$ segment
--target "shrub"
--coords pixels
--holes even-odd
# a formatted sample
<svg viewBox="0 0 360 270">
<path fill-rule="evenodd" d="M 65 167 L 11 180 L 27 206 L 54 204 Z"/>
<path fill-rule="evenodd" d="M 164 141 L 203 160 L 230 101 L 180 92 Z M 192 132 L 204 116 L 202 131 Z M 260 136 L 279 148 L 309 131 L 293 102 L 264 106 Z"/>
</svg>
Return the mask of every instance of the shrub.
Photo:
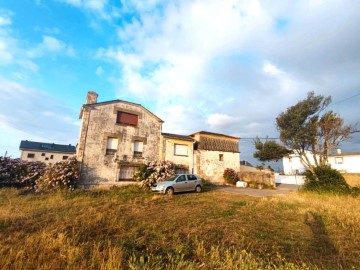
<svg viewBox="0 0 360 270">
<path fill-rule="evenodd" d="M 143 187 L 150 187 L 155 183 L 160 182 L 158 181 L 163 181 L 171 176 L 175 174 L 174 167 L 173 163 L 169 161 L 152 161 L 154 162 L 149 162 L 146 164 L 140 166 L 140 167 L 134 175 L 134 179 L 138 180 L 136 181 L 141 181 Z"/>
<path fill-rule="evenodd" d="M 53 190 L 59 190 L 66 189 L 73 190 L 77 187 L 79 176 L 79 170 L 78 163 L 74 155 L 67 160 L 55 163 L 56 164 L 49 164 L 44 174 L 40 178 L 35 181 L 35 192 L 43 192 Z"/>
<path fill-rule="evenodd" d="M 225 169 L 225 170 L 223 174 L 223 177 L 227 183 L 235 185 L 236 183 L 239 179 L 239 178 L 236 171 L 230 168 L 229 168 Z"/>
<path fill-rule="evenodd" d="M 0 157 L 0 186 L 22 187 L 26 187 L 32 189 L 33 189 L 35 185 L 35 181 L 44 174 L 46 168 L 46 164 L 42 162 L 32 162 L 22 161 L 19 159 L 12 159 L 8 157 Z"/>
<path fill-rule="evenodd" d="M 310 171 L 306 171 L 305 174 L 306 180 L 305 178 L 304 188 L 305 190 L 320 191 L 332 192 L 339 193 L 349 192 L 351 190 L 349 186 L 346 182 L 343 176 L 337 170 L 333 169 L 329 166 L 323 166 L 321 167 L 316 167 L 314 168 L 316 176 L 313 175 Z"/>
</svg>

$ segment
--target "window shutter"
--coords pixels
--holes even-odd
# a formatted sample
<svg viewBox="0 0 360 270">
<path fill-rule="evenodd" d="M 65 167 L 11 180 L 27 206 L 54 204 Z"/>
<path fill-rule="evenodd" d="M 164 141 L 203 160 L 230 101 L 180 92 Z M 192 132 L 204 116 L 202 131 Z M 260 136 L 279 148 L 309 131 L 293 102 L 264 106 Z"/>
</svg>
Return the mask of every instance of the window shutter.
<svg viewBox="0 0 360 270">
<path fill-rule="evenodd" d="M 138 115 L 127 113 L 119 111 L 117 114 L 117 123 L 125 124 L 130 125 L 136 126 L 138 123 Z"/>
<path fill-rule="evenodd" d="M 118 146 L 118 138 L 108 138 L 107 145 L 107 149 L 117 150 Z"/>
<path fill-rule="evenodd" d="M 137 152 L 143 152 L 143 142 L 141 141 L 135 141 L 134 144 L 134 151 Z"/>
</svg>

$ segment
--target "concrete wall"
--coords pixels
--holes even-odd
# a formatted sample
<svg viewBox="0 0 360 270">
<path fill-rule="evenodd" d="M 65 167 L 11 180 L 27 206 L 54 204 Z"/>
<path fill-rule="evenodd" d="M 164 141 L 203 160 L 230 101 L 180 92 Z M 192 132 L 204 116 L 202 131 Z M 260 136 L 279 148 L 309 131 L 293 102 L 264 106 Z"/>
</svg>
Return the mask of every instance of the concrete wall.
<svg viewBox="0 0 360 270">
<path fill-rule="evenodd" d="M 240 169 L 240 158 L 239 153 L 225 152 L 218 151 L 200 150 L 195 150 L 195 162 L 196 164 L 195 169 L 195 173 L 199 175 L 200 177 L 211 181 L 211 182 L 220 184 L 224 183 L 223 175 L 225 168 L 233 168 L 237 173 Z M 223 156 L 223 161 L 218 160 L 221 153 Z"/>
<path fill-rule="evenodd" d="M 342 154 L 334 156 L 328 156 L 328 163 L 332 168 L 344 173 L 360 173 L 360 155 Z M 298 156 L 293 155 L 289 158 L 283 158 L 283 162 L 284 172 L 287 175 L 293 175 L 297 173 L 301 173 L 305 171 L 305 168 Z M 314 160 L 312 155 L 307 155 L 312 163 L 315 164 Z M 340 159 L 342 159 L 342 164 L 338 164 Z"/>
<path fill-rule="evenodd" d="M 184 168 L 187 167 L 188 171 L 188 172 L 192 172 L 194 161 L 193 142 L 179 139 L 162 137 L 163 143 L 162 152 L 163 150 L 162 158 L 163 160 L 167 160 L 172 162 L 176 165 L 184 166 Z M 185 156 L 175 155 L 175 144 L 187 145 L 188 151 L 188 155 Z"/>
<path fill-rule="evenodd" d="M 47 151 L 29 150 L 21 150 L 20 153 L 20 159 L 26 161 L 39 161 L 43 162 L 47 164 L 51 163 L 53 164 L 57 162 L 62 161 L 64 156 L 70 157 L 74 155 L 75 153 L 52 152 Z M 27 158 L 28 154 L 35 154 L 34 158 Z"/>
<path fill-rule="evenodd" d="M 331 167 L 341 172 L 348 173 L 360 173 L 360 155 L 346 155 L 342 156 L 340 155 L 338 156 L 333 156 L 329 157 L 329 163 Z M 343 164 L 338 164 L 341 160 Z"/>
<path fill-rule="evenodd" d="M 119 101 L 119 102 L 104 104 L 97 104 L 84 107 L 82 115 L 82 124 L 77 155 L 79 161 L 83 162 L 81 170 L 81 184 L 87 185 L 116 183 L 120 177 L 122 169 L 132 168 L 147 161 L 151 161 L 159 159 L 160 153 L 160 137 L 162 124 L 160 120 L 142 107 L 138 105 Z M 135 127 L 116 123 L 117 111 L 126 111 L 134 114 L 138 114 L 138 125 Z M 110 155 L 106 155 L 107 141 L 109 137 L 118 138 L 119 141 L 116 156 Z M 139 158 L 133 157 L 135 140 L 143 141 L 143 155 Z"/>
<path fill-rule="evenodd" d="M 275 176 L 275 182 L 281 184 L 290 184 L 303 185 L 305 180 L 305 176 L 301 175 L 280 175 L 276 173 Z"/>
</svg>

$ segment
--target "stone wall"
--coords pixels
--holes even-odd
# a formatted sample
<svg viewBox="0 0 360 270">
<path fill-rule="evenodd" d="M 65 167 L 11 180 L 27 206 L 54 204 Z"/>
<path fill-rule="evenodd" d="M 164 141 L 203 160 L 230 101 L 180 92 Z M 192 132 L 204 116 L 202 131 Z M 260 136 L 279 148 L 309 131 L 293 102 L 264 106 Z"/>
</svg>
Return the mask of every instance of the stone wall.
<svg viewBox="0 0 360 270">
<path fill-rule="evenodd" d="M 273 173 L 266 171 L 257 171 L 259 172 L 251 171 L 244 171 L 246 172 L 240 171 L 239 176 L 241 181 L 248 182 L 254 182 L 260 184 L 264 184 L 266 185 L 275 187 L 275 176 Z"/>
<path fill-rule="evenodd" d="M 200 177 L 210 181 L 217 184 L 224 184 L 223 174 L 226 168 L 231 168 L 238 172 L 240 169 L 240 160 L 239 153 L 225 152 L 218 151 L 200 150 L 195 150 L 195 162 L 196 164 L 195 169 L 195 173 L 199 175 Z M 220 155 L 223 155 L 223 161 L 220 160 Z"/>
<path fill-rule="evenodd" d="M 120 176 L 120 168 L 131 167 L 137 166 L 147 161 L 151 161 L 159 159 L 160 153 L 160 138 L 162 122 L 156 117 L 140 105 L 119 101 L 118 102 L 98 103 L 83 106 L 82 119 L 82 125 L 80 133 L 79 145 L 77 151 L 78 160 L 83 162 L 81 170 L 81 184 L 85 185 L 104 184 L 114 183 L 118 181 Z M 133 113 L 138 115 L 138 125 L 134 126 L 119 124 L 116 123 L 117 115 L 117 111 L 124 111 Z M 116 155 L 106 155 L 107 141 L 109 137 L 118 138 L 118 147 Z M 139 158 L 134 157 L 134 140 L 143 141 L 143 155 Z"/>
</svg>

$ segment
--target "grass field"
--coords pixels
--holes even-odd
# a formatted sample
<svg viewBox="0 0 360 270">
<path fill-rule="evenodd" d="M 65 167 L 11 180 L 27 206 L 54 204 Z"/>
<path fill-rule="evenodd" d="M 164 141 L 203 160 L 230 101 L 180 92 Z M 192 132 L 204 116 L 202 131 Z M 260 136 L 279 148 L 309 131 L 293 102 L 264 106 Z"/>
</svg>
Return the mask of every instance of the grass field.
<svg viewBox="0 0 360 270">
<path fill-rule="evenodd" d="M 270 198 L 255 198 L 216 191 L 210 191 L 199 194 L 191 193 L 172 196 L 153 195 L 136 187 L 129 187 L 105 191 L 78 191 L 66 194 L 62 193 L 43 195 L 26 194 L 14 189 L 0 189 L 0 265 L 2 269 L 360 269 L 360 199 L 349 196 L 333 196 L 302 193 Z"/>
</svg>

